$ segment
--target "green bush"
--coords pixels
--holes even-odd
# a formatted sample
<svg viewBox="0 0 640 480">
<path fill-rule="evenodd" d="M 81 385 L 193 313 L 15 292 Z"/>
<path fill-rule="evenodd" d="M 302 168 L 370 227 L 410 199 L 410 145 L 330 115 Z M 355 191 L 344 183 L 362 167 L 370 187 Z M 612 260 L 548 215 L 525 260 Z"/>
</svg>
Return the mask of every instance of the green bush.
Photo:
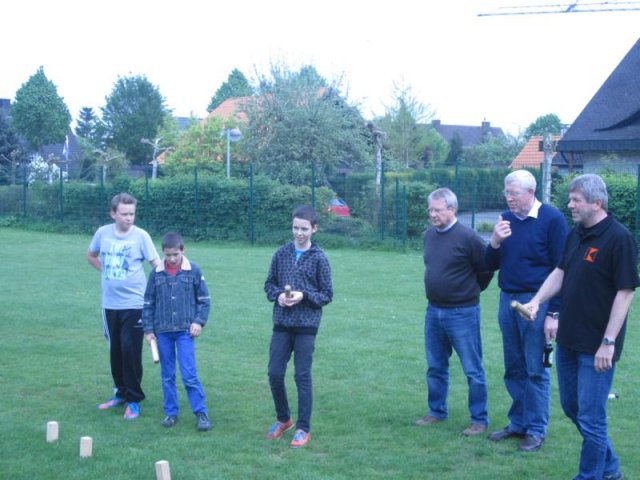
<svg viewBox="0 0 640 480">
<path fill-rule="evenodd" d="M 603 174 L 602 177 L 607 186 L 608 196 L 608 210 L 623 224 L 634 234 L 636 229 L 637 193 L 637 178 L 632 175 L 610 174 Z M 561 182 L 554 184 L 553 200 L 555 205 L 563 212 L 570 226 L 573 225 L 572 217 L 567 206 L 568 202 L 568 189 L 570 181 L 577 175 L 574 175 Z"/>
</svg>

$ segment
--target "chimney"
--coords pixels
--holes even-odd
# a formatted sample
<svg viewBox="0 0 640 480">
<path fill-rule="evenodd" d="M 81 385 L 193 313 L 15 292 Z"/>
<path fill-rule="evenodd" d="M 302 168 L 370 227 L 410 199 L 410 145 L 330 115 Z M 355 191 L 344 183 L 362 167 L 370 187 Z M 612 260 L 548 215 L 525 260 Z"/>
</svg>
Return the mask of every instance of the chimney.
<svg viewBox="0 0 640 480">
<path fill-rule="evenodd" d="M 484 120 L 481 124 L 482 133 L 483 137 L 490 133 L 491 125 L 489 121 Z"/>
</svg>

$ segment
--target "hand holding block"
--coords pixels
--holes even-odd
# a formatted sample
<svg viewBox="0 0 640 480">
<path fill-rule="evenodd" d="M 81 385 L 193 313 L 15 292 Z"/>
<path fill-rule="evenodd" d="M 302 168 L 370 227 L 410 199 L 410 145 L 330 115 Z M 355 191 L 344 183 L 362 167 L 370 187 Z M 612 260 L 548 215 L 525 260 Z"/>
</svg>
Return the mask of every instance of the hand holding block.
<svg viewBox="0 0 640 480">
<path fill-rule="evenodd" d="M 511 302 L 511 308 L 515 310 L 522 316 L 527 319 L 530 319 L 531 312 L 520 303 L 518 301 L 514 300 L 512 301 Z"/>
<path fill-rule="evenodd" d="M 159 354 L 157 345 L 157 341 L 154 339 L 149 342 L 150 347 L 152 359 L 155 364 L 159 363 L 160 359 L 159 358 Z"/>
<path fill-rule="evenodd" d="M 59 434 L 58 423 L 55 421 L 51 421 L 47 423 L 47 426 L 46 441 L 50 443 L 54 442 L 58 440 L 58 432 Z"/>
</svg>

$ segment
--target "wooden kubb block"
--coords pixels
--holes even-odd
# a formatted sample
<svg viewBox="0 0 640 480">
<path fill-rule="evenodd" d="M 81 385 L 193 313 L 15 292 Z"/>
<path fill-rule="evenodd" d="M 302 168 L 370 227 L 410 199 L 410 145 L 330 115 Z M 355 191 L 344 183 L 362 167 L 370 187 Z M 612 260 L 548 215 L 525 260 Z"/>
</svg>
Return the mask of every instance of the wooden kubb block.
<svg viewBox="0 0 640 480">
<path fill-rule="evenodd" d="M 164 460 L 160 460 L 155 463 L 156 476 L 156 480 L 171 480 L 170 468 L 168 461 Z"/>
</svg>

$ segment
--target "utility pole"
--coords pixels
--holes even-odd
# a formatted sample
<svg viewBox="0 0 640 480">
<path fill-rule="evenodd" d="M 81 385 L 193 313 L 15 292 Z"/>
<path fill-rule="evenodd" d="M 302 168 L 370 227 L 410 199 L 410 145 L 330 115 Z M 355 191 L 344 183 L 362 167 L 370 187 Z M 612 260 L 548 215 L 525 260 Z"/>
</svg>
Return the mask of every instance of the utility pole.
<svg viewBox="0 0 640 480">
<path fill-rule="evenodd" d="M 554 145 L 552 140 L 552 136 L 549 132 L 544 135 L 543 146 L 544 155 L 543 170 L 543 176 L 542 180 L 543 186 L 543 195 L 542 193 L 543 203 L 551 203 L 551 169 L 554 149 Z"/>
</svg>

